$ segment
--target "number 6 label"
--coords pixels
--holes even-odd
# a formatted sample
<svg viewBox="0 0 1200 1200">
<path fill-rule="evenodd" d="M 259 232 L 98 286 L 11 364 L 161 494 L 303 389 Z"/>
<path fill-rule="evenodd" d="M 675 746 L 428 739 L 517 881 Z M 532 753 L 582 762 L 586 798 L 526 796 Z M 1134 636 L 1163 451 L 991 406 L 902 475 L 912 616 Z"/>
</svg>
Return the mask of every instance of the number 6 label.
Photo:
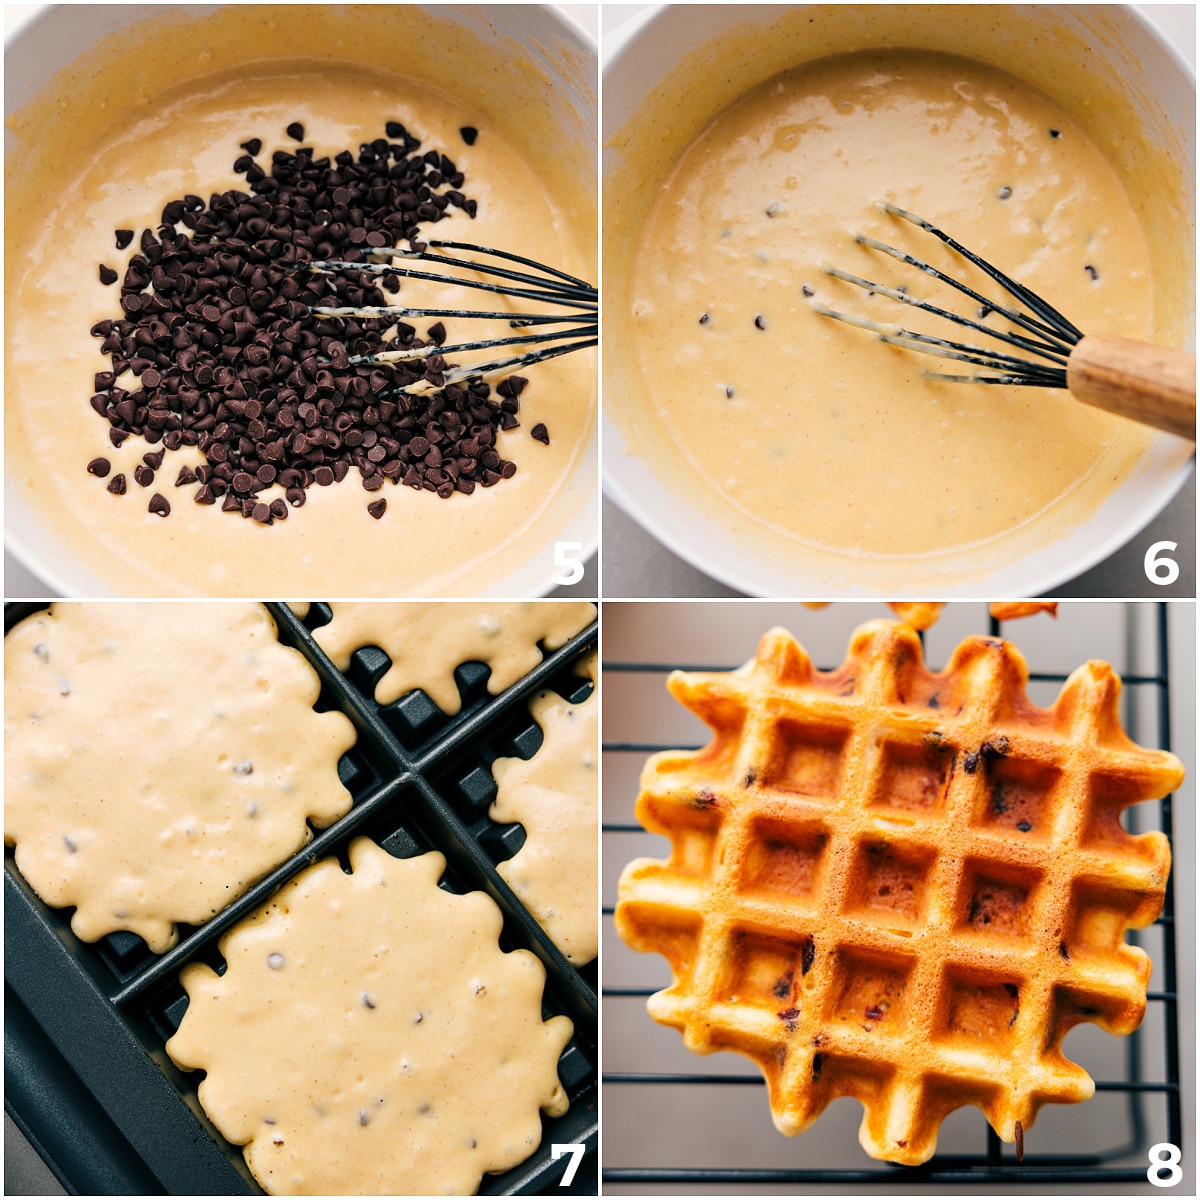
<svg viewBox="0 0 1200 1200">
<path fill-rule="evenodd" d="M 1181 1158 L 1181 1149 L 1172 1143 L 1157 1143 L 1149 1149 L 1149 1167 L 1147 1173 L 1148 1182 L 1157 1187 L 1171 1187 L 1177 1185 L 1182 1178 L 1183 1173 L 1179 1165 Z M 1167 1172 L 1165 1178 L 1159 1173 L 1163 1171 Z"/>
<path fill-rule="evenodd" d="M 565 1154 L 570 1154 L 570 1161 L 558 1186 L 568 1187 L 572 1182 L 585 1153 L 586 1148 L 584 1144 L 556 1144 L 552 1144 L 551 1155 L 552 1160 L 557 1160 Z"/>
<path fill-rule="evenodd" d="M 1144 571 L 1149 581 L 1160 586 L 1166 586 L 1175 582 L 1179 576 L 1180 569 L 1176 561 L 1164 555 L 1160 556 L 1162 551 L 1175 551 L 1178 543 L 1171 541 L 1160 541 L 1152 544 L 1148 549 L 1144 558 Z"/>
</svg>

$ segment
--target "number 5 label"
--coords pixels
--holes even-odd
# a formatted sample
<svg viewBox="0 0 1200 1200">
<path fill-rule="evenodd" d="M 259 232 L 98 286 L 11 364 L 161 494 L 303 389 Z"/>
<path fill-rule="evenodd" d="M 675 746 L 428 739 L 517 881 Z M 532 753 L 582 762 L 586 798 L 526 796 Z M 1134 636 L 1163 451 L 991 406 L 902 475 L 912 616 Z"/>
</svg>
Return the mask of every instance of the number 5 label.
<svg viewBox="0 0 1200 1200">
<path fill-rule="evenodd" d="M 568 1187 L 572 1182 L 585 1153 L 586 1148 L 584 1144 L 556 1144 L 552 1144 L 551 1155 L 552 1160 L 557 1160 L 565 1154 L 570 1154 L 570 1160 L 559 1186 Z"/>
<path fill-rule="evenodd" d="M 554 566 L 557 570 L 552 577 L 552 582 L 558 585 L 570 585 L 579 582 L 584 574 L 584 567 L 578 556 L 582 550 L 582 542 L 566 541 L 556 541 L 554 553 Z"/>
<path fill-rule="evenodd" d="M 1184 1175 L 1179 1165 L 1181 1158 L 1181 1149 L 1172 1143 L 1157 1143 L 1149 1149 L 1149 1167 L 1147 1173 L 1148 1182 L 1157 1187 L 1171 1187 L 1177 1185 Z M 1160 1173 L 1164 1171 L 1168 1172 L 1164 1178 Z"/>
</svg>

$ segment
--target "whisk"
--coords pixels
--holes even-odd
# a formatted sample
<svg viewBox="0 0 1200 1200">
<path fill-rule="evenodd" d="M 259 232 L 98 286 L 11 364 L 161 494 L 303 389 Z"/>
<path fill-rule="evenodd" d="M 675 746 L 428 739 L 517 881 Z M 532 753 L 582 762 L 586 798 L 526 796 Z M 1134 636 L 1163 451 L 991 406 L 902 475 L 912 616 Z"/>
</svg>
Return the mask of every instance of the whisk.
<svg viewBox="0 0 1200 1200">
<path fill-rule="evenodd" d="M 981 320 L 996 312 L 1016 328 L 999 330 L 910 295 L 906 290 L 884 286 L 825 264 L 823 269 L 833 277 L 972 329 L 1021 352 L 1017 355 L 1000 349 L 949 340 L 840 312 L 814 300 L 816 312 L 876 333 L 883 342 L 998 372 L 962 374 L 923 372 L 925 378 L 941 381 L 1065 388 L 1079 401 L 1194 441 L 1196 437 L 1196 361 L 1192 353 L 1107 335 L 1085 334 L 1049 303 L 967 249 L 931 223 L 891 203 L 883 203 L 884 210 L 931 233 L 994 280 L 1020 307 L 995 302 L 918 258 L 860 233 L 855 239 L 861 245 L 882 252 L 945 283 L 978 303 Z"/>
<path fill-rule="evenodd" d="M 560 326 L 531 334 L 381 352 L 347 358 L 348 365 L 378 364 L 518 346 L 536 347 L 517 355 L 488 362 L 453 367 L 443 373 L 443 384 L 519 371 L 540 362 L 598 344 L 598 289 L 573 276 L 520 255 L 464 242 L 429 240 L 424 251 L 389 247 L 361 247 L 365 253 L 393 259 L 412 259 L 444 267 L 456 267 L 491 277 L 496 282 L 425 271 L 398 265 L 339 261 L 315 261 L 295 269 L 326 274 L 348 271 L 458 285 L 500 295 L 553 304 L 566 311 L 521 314 L 405 306 L 313 307 L 309 311 L 318 317 L 409 318 L 487 319 L 504 321 L 513 329 Z M 434 249 L 466 252 L 474 257 L 459 258 L 429 252 Z M 539 274 L 503 266 L 503 262 L 518 264 Z M 426 386 L 423 380 L 403 390 Z"/>
</svg>

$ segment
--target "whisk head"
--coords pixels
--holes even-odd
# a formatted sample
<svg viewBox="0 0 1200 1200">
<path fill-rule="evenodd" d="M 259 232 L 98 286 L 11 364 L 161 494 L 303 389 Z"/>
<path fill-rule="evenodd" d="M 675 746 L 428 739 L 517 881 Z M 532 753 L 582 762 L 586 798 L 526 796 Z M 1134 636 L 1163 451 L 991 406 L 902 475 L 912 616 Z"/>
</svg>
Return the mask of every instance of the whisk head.
<svg viewBox="0 0 1200 1200">
<path fill-rule="evenodd" d="M 296 270 L 330 275 L 344 271 L 454 285 L 556 306 L 557 311 L 520 313 L 402 306 L 313 307 L 308 311 L 321 318 L 387 318 L 402 321 L 408 318 L 488 319 L 505 322 L 512 329 L 538 328 L 536 333 L 463 342 L 453 345 L 438 344 L 349 357 L 344 365 L 384 364 L 520 346 L 531 348 L 511 357 L 453 367 L 442 372 L 439 386 L 519 371 L 537 363 L 598 343 L 598 289 L 567 273 L 519 255 L 466 242 L 431 240 L 421 249 L 362 246 L 361 253 L 390 259 L 387 263 L 320 261 L 297 265 Z M 394 260 L 416 260 L 443 268 L 441 273 L 401 266 Z M 410 392 L 432 387 L 424 380 L 396 390 Z M 432 250 L 464 252 L 471 257 L 440 255 Z M 485 278 L 445 273 L 453 267 Z M 518 270 L 508 264 L 519 264 L 527 270 Z"/>
<path fill-rule="evenodd" d="M 895 289 L 825 264 L 823 269 L 835 278 L 948 320 L 1034 357 L 1030 359 L 1004 350 L 946 339 L 836 311 L 815 300 L 812 307 L 820 314 L 871 331 L 887 343 L 998 372 L 994 374 L 957 374 L 923 371 L 924 378 L 943 381 L 1067 388 L 1066 365 L 1072 349 L 1084 336 L 1068 319 L 1042 298 L 966 248 L 932 223 L 891 203 L 883 203 L 884 210 L 931 233 L 994 280 L 1016 304 L 998 303 L 918 258 L 863 234 L 855 235 L 857 243 L 886 254 L 941 281 L 979 304 L 979 319 L 972 319 L 910 295 L 905 288 Z M 980 322 L 994 312 L 1004 317 L 1015 327 L 1008 330 L 992 328 Z"/>
</svg>

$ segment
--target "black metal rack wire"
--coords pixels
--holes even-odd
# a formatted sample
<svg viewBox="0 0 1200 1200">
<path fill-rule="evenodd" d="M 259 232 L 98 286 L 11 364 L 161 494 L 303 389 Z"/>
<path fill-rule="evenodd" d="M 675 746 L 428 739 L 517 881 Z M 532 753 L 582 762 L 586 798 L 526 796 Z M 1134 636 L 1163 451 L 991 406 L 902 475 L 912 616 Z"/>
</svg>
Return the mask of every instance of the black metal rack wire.
<svg viewBox="0 0 1200 1200">
<path fill-rule="evenodd" d="M 1129 1135 L 1123 1143 L 1096 1154 L 1026 1154 L 1020 1163 L 986 1122 L 986 1152 L 974 1155 L 937 1153 L 921 1167 L 903 1168 L 884 1163 L 868 1168 L 642 1167 L 613 1164 L 607 1149 L 601 1153 L 603 1183 L 665 1185 L 757 1185 L 836 1185 L 879 1184 L 891 1189 L 919 1189 L 928 1185 L 1010 1184 L 1025 1188 L 1041 1185 L 1139 1183 L 1146 1185 L 1150 1130 L 1145 1111 L 1146 1097 L 1159 1094 L 1166 1104 L 1166 1140 L 1183 1149 L 1175 921 L 1174 872 L 1168 877 L 1162 914 L 1154 924 L 1162 928 L 1162 990 L 1147 992 L 1147 1004 L 1163 1006 L 1163 1078 L 1148 1078 L 1145 1023 L 1125 1039 L 1125 1078 L 1096 1080 L 1096 1091 L 1126 1095 Z M 1171 750 L 1170 669 L 1167 605 L 1159 601 L 1155 613 L 1153 674 L 1123 674 L 1127 712 L 1132 715 L 1141 693 L 1154 695 L 1157 748 Z M 607 1103 L 613 1103 L 613 1087 L 653 1087 L 679 1085 L 726 1087 L 765 1087 L 761 1074 L 719 1074 L 697 1071 L 662 1073 L 602 1071 L 601 1081 Z M 667 674 L 678 666 L 695 671 L 730 671 L 740 664 L 704 665 L 605 660 L 603 673 Z M 675 743 L 602 741 L 603 755 L 647 755 L 668 749 L 700 749 Z M 605 1001 L 644 999 L 659 989 L 605 984 L 600 992 Z M 1157 802 L 1158 828 L 1172 841 L 1172 794 Z M 644 833 L 639 823 L 602 823 L 606 847 L 610 835 Z M 1064 684 L 1067 674 L 1030 671 L 1030 683 Z M 1001 636 L 1001 623 L 989 616 L 989 635 Z M 615 907 L 608 903 L 602 906 L 603 919 L 611 921 Z M 1121 1165 L 1140 1153 L 1143 1166 Z"/>
</svg>

